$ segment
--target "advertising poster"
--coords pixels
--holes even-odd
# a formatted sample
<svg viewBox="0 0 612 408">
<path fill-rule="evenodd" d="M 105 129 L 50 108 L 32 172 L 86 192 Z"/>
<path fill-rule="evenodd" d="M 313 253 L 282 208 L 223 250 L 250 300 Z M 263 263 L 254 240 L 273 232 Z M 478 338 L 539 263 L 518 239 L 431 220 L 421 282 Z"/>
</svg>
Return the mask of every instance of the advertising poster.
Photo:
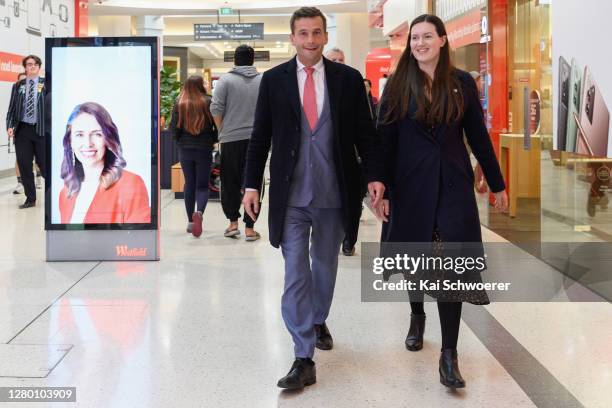
<svg viewBox="0 0 612 408">
<path fill-rule="evenodd" d="M 32 54 L 39 56 L 43 61 L 41 76 L 45 77 L 46 63 L 44 56 L 45 50 L 45 38 L 73 36 L 75 28 L 75 21 L 74 17 L 75 1 L 59 0 L 0 0 L 0 117 L 3 123 L 7 113 L 13 84 L 16 82 L 18 74 L 23 72 L 22 59 L 26 56 Z M 4 124 L 0 129 L 0 171 L 14 168 L 16 159 L 13 140 L 9 140 Z"/>
<path fill-rule="evenodd" d="M 560 1 L 553 4 L 553 27 L 572 27 L 572 30 L 556 30 L 553 45 L 555 106 L 553 110 L 555 133 L 554 145 L 555 149 L 596 158 L 612 157 L 612 124 L 610 120 L 610 110 L 612 106 L 612 79 L 609 74 L 609 69 L 612 63 L 612 54 L 604 51 L 608 46 L 605 40 L 605 28 L 612 11 L 611 2 L 603 0 L 587 0 L 583 2 Z M 588 33 L 590 40 L 586 41 L 575 33 Z"/>
<path fill-rule="evenodd" d="M 154 152 L 156 122 L 152 108 L 153 89 L 151 45 L 132 44 L 124 46 L 65 46 L 51 47 L 52 64 L 50 68 L 52 81 L 51 102 L 52 110 L 50 156 L 51 187 L 48 196 L 51 228 L 81 225 L 103 228 L 152 227 L 157 209 L 157 166 L 152 167 Z"/>
</svg>

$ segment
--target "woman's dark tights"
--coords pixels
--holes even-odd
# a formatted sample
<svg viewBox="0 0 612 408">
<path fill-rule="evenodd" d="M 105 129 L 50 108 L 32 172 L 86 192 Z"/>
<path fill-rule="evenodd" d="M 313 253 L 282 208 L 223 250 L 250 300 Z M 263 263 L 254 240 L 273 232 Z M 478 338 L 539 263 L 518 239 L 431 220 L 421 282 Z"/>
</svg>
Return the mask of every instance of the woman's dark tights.
<svg viewBox="0 0 612 408">
<path fill-rule="evenodd" d="M 445 302 L 437 301 L 440 320 L 442 336 L 442 349 L 456 349 L 458 338 L 461 319 L 462 303 L 460 302 Z M 416 302 L 410 301 L 412 314 L 424 314 L 424 304 L 421 300 Z"/>
<path fill-rule="evenodd" d="M 192 222 L 192 213 L 196 210 L 203 213 L 207 205 L 209 194 L 209 182 L 212 158 L 211 149 L 201 149 L 203 150 L 183 148 L 179 152 L 181 165 L 185 180 L 184 191 L 184 201 L 187 215 L 189 222 Z"/>
</svg>

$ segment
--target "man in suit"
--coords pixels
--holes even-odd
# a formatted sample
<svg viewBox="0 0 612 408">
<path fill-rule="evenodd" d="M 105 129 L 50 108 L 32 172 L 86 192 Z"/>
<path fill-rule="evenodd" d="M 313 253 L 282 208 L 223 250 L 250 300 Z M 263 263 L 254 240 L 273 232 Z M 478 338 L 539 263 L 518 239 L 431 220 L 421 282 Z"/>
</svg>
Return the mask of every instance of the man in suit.
<svg viewBox="0 0 612 408">
<path fill-rule="evenodd" d="M 34 207 L 36 202 L 36 190 L 32 162 L 35 158 L 41 173 L 45 174 L 44 112 L 45 90 L 44 78 L 39 77 L 42 62 L 40 58 L 34 55 L 28 55 L 22 61 L 27 77 L 13 85 L 6 122 L 8 138 L 15 138 L 14 143 L 16 151 L 17 161 L 26 197 L 25 202 L 18 207 L 22 209 Z"/>
<path fill-rule="evenodd" d="M 279 387 L 287 389 L 300 389 L 317 381 L 313 359 L 315 346 L 326 351 L 333 347 L 333 341 L 326 324 L 332 300 L 338 263 L 338 255 L 345 228 L 359 210 L 360 169 L 356 159 L 355 147 L 364 161 L 366 177 L 374 205 L 378 206 L 384 194 L 382 149 L 370 116 L 362 77 L 359 72 L 347 66 L 331 62 L 321 56 L 328 39 L 325 16 L 316 7 L 302 7 L 291 16 L 291 41 L 297 52 L 296 58 L 265 72 L 261 80 L 253 131 L 246 159 L 244 208 L 254 220 L 259 212 L 259 191 L 269 150 L 272 145 L 269 197 L 269 240 L 274 247 L 281 247 L 285 263 L 285 282 L 282 300 L 282 316 L 294 343 L 295 360 L 288 374 L 277 382 Z"/>
<path fill-rule="evenodd" d="M 342 242 L 342 253 L 346 256 L 353 256 L 355 253 L 355 246 L 358 236 L 359 225 L 362 213 L 362 211 L 360 211 L 346 228 L 344 238 Z M 325 57 L 330 60 L 337 63 L 345 64 L 345 54 L 339 47 L 335 47 L 327 51 Z M 363 209 L 362 201 L 363 197 L 360 197 L 359 203 Z M 363 191 L 363 196 L 365 196 L 365 191 Z M 360 161 L 359 156 L 357 161 Z"/>
</svg>

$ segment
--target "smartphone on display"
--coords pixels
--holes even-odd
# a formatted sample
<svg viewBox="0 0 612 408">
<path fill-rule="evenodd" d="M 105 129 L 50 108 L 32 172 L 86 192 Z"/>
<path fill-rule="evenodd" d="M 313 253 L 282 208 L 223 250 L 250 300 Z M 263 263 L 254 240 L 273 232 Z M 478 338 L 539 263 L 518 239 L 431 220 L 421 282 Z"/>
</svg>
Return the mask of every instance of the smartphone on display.
<svg viewBox="0 0 612 408">
<path fill-rule="evenodd" d="M 557 131 L 557 150 L 566 150 L 566 140 L 568 117 L 569 94 L 571 70 L 570 65 L 562 55 L 559 59 L 559 88 L 558 93 L 559 97 L 558 104 Z"/>
<path fill-rule="evenodd" d="M 582 105 L 580 110 L 579 123 L 579 130 L 580 136 L 577 143 L 577 153 L 582 154 L 587 154 L 596 157 L 607 157 L 609 125 L 609 112 L 601 93 L 591 74 L 589 67 L 587 66 L 584 71 L 582 97 Z"/>
<path fill-rule="evenodd" d="M 27 26 L 26 31 L 30 34 L 34 35 L 41 36 L 41 0 L 27 0 Z"/>
<path fill-rule="evenodd" d="M 569 89 L 569 100 L 566 135 L 566 151 L 571 152 L 576 152 L 576 143 L 578 131 L 578 124 L 573 115 L 579 116 L 582 99 L 581 87 L 583 71 L 575 59 L 572 59 Z"/>
</svg>

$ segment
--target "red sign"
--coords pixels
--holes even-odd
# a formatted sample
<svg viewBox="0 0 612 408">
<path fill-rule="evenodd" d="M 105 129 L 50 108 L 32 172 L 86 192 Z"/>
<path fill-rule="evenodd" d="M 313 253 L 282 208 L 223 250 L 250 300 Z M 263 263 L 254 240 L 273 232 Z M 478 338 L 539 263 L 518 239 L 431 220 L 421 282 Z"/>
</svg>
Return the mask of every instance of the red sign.
<svg viewBox="0 0 612 408">
<path fill-rule="evenodd" d="M 480 43 L 482 28 L 482 17 L 480 9 L 476 9 L 456 19 L 454 19 L 445 23 L 449 42 L 452 49 L 456 49 L 471 44 Z"/>
<path fill-rule="evenodd" d="M 0 81 L 9 82 L 16 82 L 18 74 L 24 72 L 24 69 L 22 65 L 22 60 L 25 56 L 14 54 L 0 52 Z"/>
<path fill-rule="evenodd" d="M 380 98 L 379 91 L 380 90 L 379 85 L 382 77 L 389 74 L 391 70 L 391 50 L 388 48 L 378 48 L 370 51 L 366 59 L 366 77 L 371 81 L 372 85 L 371 91 L 373 96 Z"/>
</svg>

